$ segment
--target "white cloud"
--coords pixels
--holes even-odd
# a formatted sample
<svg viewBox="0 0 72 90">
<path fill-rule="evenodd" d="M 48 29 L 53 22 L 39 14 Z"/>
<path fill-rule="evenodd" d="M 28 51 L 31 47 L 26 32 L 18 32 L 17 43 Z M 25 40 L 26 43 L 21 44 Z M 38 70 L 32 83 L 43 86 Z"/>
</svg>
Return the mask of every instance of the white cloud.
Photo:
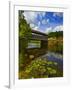
<svg viewBox="0 0 72 90">
<path fill-rule="evenodd" d="M 36 12 L 31 12 L 27 11 L 29 12 L 25 11 L 24 14 L 25 18 L 27 21 L 27 23 L 34 23 L 36 18 L 37 18 L 37 14 L 34 13 Z"/>
<path fill-rule="evenodd" d="M 31 28 L 34 28 L 35 26 L 32 22 L 30 25 Z"/>
<path fill-rule="evenodd" d="M 47 33 L 59 31 L 63 31 L 63 26 L 61 25 L 55 27 L 53 27 L 55 28 L 51 27 L 46 28 L 45 33 Z"/>
<path fill-rule="evenodd" d="M 40 22 L 39 20 L 38 25 L 36 25 L 32 23 L 31 22 L 30 27 L 34 30 L 40 31 L 39 30 Z"/>
<path fill-rule="evenodd" d="M 55 17 L 57 16 L 62 17 L 64 15 L 60 12 L 56 12 L 52 15 Z"/>
<path fill-rule="evenodd" d="M 44 12 L 42 12 L 42 16 L 45 16 L 46 13 Z"/>
<path fill-rule="evenodd" d="M 46 24 L 49 23 L 49 19 L 45 20 L 47 19 L 43 19 L 42 22 L 42 24 Z"/>
<path fill-rule="evenodd" d="M 42 24 L 48 24 L 49 23 L 49 19 L 43 19 L 42 22 Z"/>
<path fill-rule="evenodd" d="M 42 17 L 46 16 L 45 15 L 45 12 L 36 12 L 28 11 L 24 11 L 24 15 L 26 20 L 27 20 L 27 23 L 34 23 L 36 21 L 37 17 L 38 15 L 42 21 Z"/>
<path fill-rule="evenodd" d="M 24 11 L 24 16 L 27 22 L 28 23 L 29 23 L 31 28 L 35 30 L 38 30 L 41 24 L 42 19 L 45 15 L 45 12 L 36 12 L 28 11 Z M 35 24 L 37 20 L 37 17 L 39 16 L 40 21 L 38 21 L 38 24 Z M 42 22 L 45 23 L 45 21 Z"/>
<path fill-rule="evenodd" d="M 47 22 L 44 18 L 42 21 L 42 24 L 46 24 Z"/>
<path fill-rule="evenodd" d="M 39 20 L 38 24 L 38 28 L 40 26 L 41 22 Z"/>
<path fill-rule="evenodd" d="M 47 19 L 47 23 L 49 23 L 49 19 Z"/>
<path fill-rule="evenodd" d="M 56 26 L 53 30 L 53 32 L 58 31 L 63 31 L 63 25 L 58 25 L 60 26 Z"/>
<path fill-rule="evenodd" d="M 37 16 L 38 14 L 41 21 L 42 19 L 45 15 L 45 12 L 37 12 Z"/>
<path fill-rule="evenodd" d="M 36 26 L 32 29 L 34 30 L 38 30 L 39 28 L 40 27 Z"/>
<path fill-rule="evenodd" d="M 46 27 L 45 33 L 53 32 L 52 31 L 52 27 L 48 27 L 47 29 Z"/>
<path fill-rule="evenodd" d="M 31 22 L 30 27 L 34 30 L 38 30 L 39 28 L 40 27 L 36 25 L 32 23 Z"/>
<path fill-rule="evenodd" d="M 41 23 L 40 22 L 39 20 L 38 25 L 36 25 L 32 23 L 31 22 L 30 27 L 34 30 L 38 30 L 38 28 L 39 28 Z"/>
</svg>

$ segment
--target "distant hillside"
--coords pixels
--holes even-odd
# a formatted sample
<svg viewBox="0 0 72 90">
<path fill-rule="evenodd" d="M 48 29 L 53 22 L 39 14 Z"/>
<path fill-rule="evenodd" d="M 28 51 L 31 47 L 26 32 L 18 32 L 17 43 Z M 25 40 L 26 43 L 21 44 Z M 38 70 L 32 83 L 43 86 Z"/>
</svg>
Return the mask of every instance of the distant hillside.
<svg viewBox="0 0 72 90">
<path fill-rule="evenodd" d="M 63 37 L 63 31 L 57 31 L 55 32 L 51 32 L 48 34 L 48 38 L 53 37 Z"/>
</svg>

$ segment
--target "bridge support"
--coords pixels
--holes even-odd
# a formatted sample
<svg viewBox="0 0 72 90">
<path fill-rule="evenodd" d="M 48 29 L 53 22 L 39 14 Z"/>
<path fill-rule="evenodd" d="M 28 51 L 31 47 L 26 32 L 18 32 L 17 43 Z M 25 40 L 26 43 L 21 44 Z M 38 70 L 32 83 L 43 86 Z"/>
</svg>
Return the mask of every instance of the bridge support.
<svg viewBox="0 0 72 90">
<path fill-rule="evenodd" d="M 47 51 L 48 47 L 48 41 L 47 40 L 45 41 L 46 40 L 41 40 L 41 47 L 42 49 L 46 49 Z"/>
</svg>

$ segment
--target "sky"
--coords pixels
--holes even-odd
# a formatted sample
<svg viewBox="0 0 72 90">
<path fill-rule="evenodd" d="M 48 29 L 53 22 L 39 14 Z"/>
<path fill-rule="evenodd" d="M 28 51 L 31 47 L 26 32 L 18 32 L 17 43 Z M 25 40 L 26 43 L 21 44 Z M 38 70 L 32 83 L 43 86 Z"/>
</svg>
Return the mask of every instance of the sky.
<svg viewBox="0 0 72 90">
<path fill-rule="evenodd" d="M 45 12 L 41 11 L 43 12 L 37 11 L 24 11 L 23 16 L 24 14 L 25 20 L 26 20 L 29 25 L 30 23 L 30 27 L 34 30 L 41 31 L 39 32 L 47 33 L 48 35 L 49 32 L 62 31 L 63 31 L 63 13 L 61 12 Z"/>
</svg>

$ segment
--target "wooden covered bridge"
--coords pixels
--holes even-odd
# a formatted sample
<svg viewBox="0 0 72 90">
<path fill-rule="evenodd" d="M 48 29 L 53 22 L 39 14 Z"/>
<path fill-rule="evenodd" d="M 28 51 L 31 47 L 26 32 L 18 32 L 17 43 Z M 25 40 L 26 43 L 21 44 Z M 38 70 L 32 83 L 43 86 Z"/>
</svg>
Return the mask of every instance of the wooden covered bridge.
<svg viewBox="0 0 72 90">
<path fill-rule="evenodd" d="M 32 33 L 31 40 L 37 40 L 41 41 L 41 48 L 43 48 L 47 49 L 48 47 L 48 35 L 42 32 L 36 30 L 32 30 Z"/>
<path fill-rule="evenodd" d="M 48 49 L 48 35 L 42 32 L 34 30 L 32 30 L 32 34 L 30 38 L 30 40 L 35 40 L 40 41 L 40 48 L 26 48 L 25 52 L 27 56 L 27 58 L 32 56 L 33 58 L 32 59 L 39 57 L 39 56 L 44 54 L 47 53 Z M 24 44 L 24 40 L 26 39 L 22 39 L 26 37 L 24 37 L 22 38 L 20 38 L 19 43 L 20 41 L 19 45 L 20 43 L 19 48 L 20 46 L 19 51 L 23 50 L 21 51 L 23 51 Z M 29 59 L 28 58 L 28 60 L 29 60 Z M 20 50 L 20 49 L 21 49 L 21 50 Z"/>
<path fill-rule="evenodd" d="M 31 37 L 28 39 L 35 41 L 33 40 L 40 41 L 40 49 L 48 49 L 48 35 L 42 32 L 36 30 L 32 30 L 31 33 Z M 20 38 L 19 39 L 19 46 L 20 48 L 18 49 L 23 48 L 25 40 L 26 39 L 28 38 L 26 37 L 22 37 Z"/>
</svg>

